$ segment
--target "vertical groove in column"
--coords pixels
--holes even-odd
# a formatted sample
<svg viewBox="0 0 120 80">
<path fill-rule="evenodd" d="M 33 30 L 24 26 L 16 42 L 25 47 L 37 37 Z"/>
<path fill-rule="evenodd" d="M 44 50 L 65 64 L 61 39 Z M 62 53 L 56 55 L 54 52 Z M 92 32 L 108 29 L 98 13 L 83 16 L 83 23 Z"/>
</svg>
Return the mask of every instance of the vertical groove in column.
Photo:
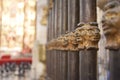
<svg viewBox="0 0 120 80">
<path fill-rule="evenodd" d="M 53 74 L 54 70 L 53 68 L 54 66 L 54 51 L 52 49 L 50 52 L 50 57 L 49 55 L 50 59 L 50 76 L 52 80 L 54 77 L 54 72 Z M 51 15 L 51 24 L 50 28 L 51 26 L 50 30 L 51 28 L 50 35 L 51 40 L 54 39 L 54 31 L 53 33 L 54 29 L 53 31 L 54 27 L 54 3 L 52 4 Z"/>
<path fill-rule="evenodd" d="M 63 17 L 62 15 L 62 25 L 61 32 L 62 30 L 61 34 L 65 34 L 67 32 L 68 28 L 68 10 L 67 12 L 68 8 L 68 0 L 63 0 L 62 5 L 63 3 L 62 13 Z"/>
<path fill-rule="evenodd" d="M 55 39 L 56 34 L 55 33 L 55 0 L 53 2 L 53 6 L 52 10 L 53 8 L 52 13 L 52 22 L 53 20 L 52 25 L 52 33 L 51 33 L 52 35 L 52 39 Z M 55 80 L 55 74 L 56 76 L 55 71 L 55 65 L 56 61 L 55 63 L 56 59 L 56 54 L 55 50 L 52 50 L 52 57 L 51 55 L 52 61 L 51 60 L 52 67 L 52 71 L 51 69 L 52 73 L 52 80 Z"/>
<path fill-rule="evenodd" d="M 58 25 L 59 29 L 59 36 L 62 35 L 62 29 L 63 25 L 62 27 L 63 24 L 62 19 L 63 21 L 63 16 L 62 12 L 63 8 L 63 0 L 58 0 L 60 1 L 59 4 L 59 23 L 58 21 L 59 27 Z M 59 64 L 58 69 L 59 74 L 58 72 L 58 80 L 62 80 L 62 78 L 64 75 L 63 74 L 65 73 L 62 73 L 62 67 L 60 66 L 64 65 L 62 63 L 62 55 L 63 55 L 62 51 L 58 50 L 58 55 L 59 59 L 58 57 Z"/>
<path fill-rule="evenodd" d="M 79 80 L 79 53 L 77 51 L 73 52 L 72 51 L 68 51 L 68 56 L 67 54 L 68 58 L 68 70 L 67 77 L 68 79 L 66 80 Z M 76 29 L 74 28 L 78 27 L 76 25 L 78 24 L 79 20 L 79 0 L 68 0 L 68 31 L 70 32 L 74 30 Z"/>
<path fill-rule="evenodd" d="M 62 33 L 62 29 L 63 25 L 62 27 L 63 23 L 63 20 L 62 22 L 63 18 L 63 12 L 62 14 L 63 6 L 63 0 L 59 0 L 59 13 L 58 17 L 59 15 L 59 20 L 58 24 L 59 26 L 57 27 L 61 28 L 59 30 L 59 35 L 63 34 Z"/>
<path fill-rule="evenodd" d="M 67 10 L 68 6 L 67 7 L 68 3 L 68 0 L 61 0 L 61 5 L 62 3 L 61 8 L 61 12 L 60 10 L 61 16 L 60 15 L 61 19 L 61 26 L 60 24 L 61 28 L 59 29 L 61 29 L 60 33 L 61 35 L 66 33 L 68 28 L 67 29 L 68 22 L 67 24 L 68 18 L 67 20 L 68 17 L 67 12 L 68 14 Z M 67 51 L 60 51 L 60 75 L 59 73 L 60 77 L 60 80 L 67 80 Z"/>
<path fill-rule="evenodd" d="M 72 15 L 72 2 L 71 2 L 72 0 L 68 0 L 68 32 L 70 32 L 71 30 L 73 30 L 71 23 L 72 23 L 72 16 L 71 15 Z M 72 28 L 72 29 L 71 28 Z"/>
<path fill-rule="evenodd" d="M 57 30 L 58 28 L 57 29 L 58 25 L 58 0 L 54 0 L 54 38 L 55 40 L 58 36 Z M 54 75 L 53 73 L 54 77 L 53 80 L 56 80 L 57 78 L 57 73 L 56 75 L 57 71 L 57 53 L 55 49 L 54 51 L 54 65 L 53 63 L 54 67 L 53 65 L 54 72 L 53 70 Z"/>
<path fill-rule="evenodd" d="M 55 38 L 59 37 L 57 35 L 57 29 L 58 23 L 57 25 L 58 21 L 58 0 L 56 0 L 54 1 L 55 5 Z"/>
<path fill-rule="evenodd" d="M 63 11 L 62 13 L 63 9 L 63 0 L 59 0 L 58 3 L 59 4 L 58 7 L 58 23 L 56 24 L 58 24 L 57 28 L 58 26 L 57 31 L 58 35 L 57 36 L 63 35 L 62 34 L 63 30 L 62 32 L 63 25 L 62 27 L 63 23 Z M 64 53 L 62 51 L 58 50 L 56 51 L 57 53 L 58 58 L 57 59 L 58 65 L 56 65 L 57 67 L 57 74 L 56 72 L 57 76 L 56 80 L 62 80 L 62 78 L 64 75 L 64 73 L 62 73 L 62 69 L 65 69 L 61 66 L 65 64 L 61 63 L 63 62 L 63 58 L 62 57 Z"/>
</svg>

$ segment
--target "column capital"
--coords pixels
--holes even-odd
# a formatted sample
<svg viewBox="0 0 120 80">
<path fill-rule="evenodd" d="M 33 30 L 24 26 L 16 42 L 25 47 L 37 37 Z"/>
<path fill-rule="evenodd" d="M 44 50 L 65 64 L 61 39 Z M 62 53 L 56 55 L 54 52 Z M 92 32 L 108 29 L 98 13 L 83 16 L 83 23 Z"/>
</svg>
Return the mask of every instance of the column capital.
<svg viewBox="0 0 120 80">
<path fill-rule="evenodd" d="M 74 31 L 77 32 L 78 32 L 81 37 L 82 35 L 83 44 L 86 50 L 87 49 L 98 49 L 98 43 L 100 39 L 100 29 L 99 31 L 97 22 L 93 22 L 85 23 L 82 22 L 78 24 L 78 28 Z M 80 45 L 81 44 L 78 44 L 78 49 Z M 77 41 L 78 41 L 78 40 L 77 39 Z"/>
</svg>

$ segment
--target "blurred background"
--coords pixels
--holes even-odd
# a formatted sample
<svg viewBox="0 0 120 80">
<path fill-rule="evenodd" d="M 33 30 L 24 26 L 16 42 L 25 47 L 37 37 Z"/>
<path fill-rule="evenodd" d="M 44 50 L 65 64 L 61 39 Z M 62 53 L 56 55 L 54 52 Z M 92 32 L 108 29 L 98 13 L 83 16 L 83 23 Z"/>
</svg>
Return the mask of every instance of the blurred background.
<svg viewBox="0 0 120 80">
<path fill-rule="evenodd" d="M 34 80 L 32 79 L 39 80 L 43 80 L 42 78 L 40 79 L 40 76 L 45 76 L 45 59 L 46 61 L 45 52 L 46 37 L 47 21 L 47 9 L 48 11 L 47 4 L 47 0 L 0 0 L 0 80 L 4 79 L 7 80 L 13 80 L 13 76 L 15 80 L 16 80 L 20 79 L 17 77 L 24 77 L 20 80 L 26 80 L 26 79 L 30 80 Z M 26 77 L 24 76 L 28 76 L 24 79 L 22 79 Z"/>
</svg>

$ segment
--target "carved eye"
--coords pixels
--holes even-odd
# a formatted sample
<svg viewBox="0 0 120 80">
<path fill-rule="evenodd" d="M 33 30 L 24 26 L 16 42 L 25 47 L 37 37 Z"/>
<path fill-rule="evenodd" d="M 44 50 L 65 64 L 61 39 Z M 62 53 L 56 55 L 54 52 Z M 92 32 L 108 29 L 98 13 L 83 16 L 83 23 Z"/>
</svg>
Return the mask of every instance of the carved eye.
<svg viewBox="0 0 120 80">
<path fill-rule="evenodd" d="M 89 24 L 92 26 L 98 26 L 98 23 L 96 22 L 90 22 Z"/>
<path fill-rule="evenodd" d="M 79 22 L 81 23 L 77 24 L 77 27 L 81 27 L 84 26 L 85 23 L 83 22 Z"/>
</svg>

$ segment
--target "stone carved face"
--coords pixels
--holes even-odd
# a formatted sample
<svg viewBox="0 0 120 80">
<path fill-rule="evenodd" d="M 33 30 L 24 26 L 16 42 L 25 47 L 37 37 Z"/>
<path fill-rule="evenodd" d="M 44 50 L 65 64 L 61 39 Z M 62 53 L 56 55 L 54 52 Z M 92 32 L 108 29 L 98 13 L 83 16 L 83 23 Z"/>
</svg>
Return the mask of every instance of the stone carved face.
<svg viewBox="0 0 120 80">
<path fill-rule="evenodd" d="M 98 28 L 97 22 L 96 24 L 95 22 L 93 23 L 85 24 L 83 27 L 85 31 L 86 35 L 85 36 L 85 40 L 84 44 L 87 49 L 94 48 L 98 48 L 98 42 L 100 38 L 100 32 L 99 34 L 100 30 Z"/>
<path fill-rule="evenodd" d="M 88 49 L 89 48 L 98 48 L 97 44 L 98 46 L 98 42 L 100 38 L 100 33 L 99 35 L 100 30 L 98 28 L 98 24 L 95 22 L 91 22 L 89 23 L 85 23 L 79 24 L 79 28 L 75 30 L 78 31 L 79 35 L 80 37 L 81 35 L 81 39 L 83 43 L 82 44 L 84 47 Z M 79 46 L 81 46 L 80 44 Z"/>
<path fill-rule="evenodd" d="M 107 37 L 107 35 L 112 35 L 117 34 L 120 30 L 120 3 L 117 1 L 111 1 L 113 2 L 109 2 L 109 3 L 105 5 L 104 9 L 104 13 L 102 19 L 102 25 L 104 33 Z"/>
<path fill-rule="evenodd" d="M 86 40 L 94 41 L 95 42 L 95 41 L 99 41 L 100 38 L 100 34 L 99 34 L 100 30 L 98 29 L 98 26 L 97 23 L 89 24 L 83 26 L 85 29 L 86 30 L 86 36 L 85 36 L 86 37 Z M 85 26 L 85 27 L 84 26 Z"/>
<path fill-rule="evenodd" d="M 56 45 L 57 49 L 62 50 L 77 50 L 77 42 L 75 37 L 74 32 L 69 32 L 71 33 L 66 33 L 66 34 L 61 36 L 57 38 Z"/>
<path fill-rule="evenodd" d="M 108 3 L 104 6 L 104 13 L 102 19 L 102 23 L 103 31 L 105 35 L 107 41 L 106 44 L 106 48 L 109 49 L 116 49 L 120 48 L 120 2 L 118 1 L 112 1 Z"/>
<path fill-rule="evenodd" d="M 85 38 L 87 40 L 94 41 L 98 41 L 100 38 L 100 33 L 99 35 L 100 30 L 98 28 L 98 24 L 95 22 L 91 22 L 86 24 L 85 23 L 79 24 L 81 25 L 80 28 L 77 29 L 79 33 L 82 37 L 84 39 Z"/>
</svg>

